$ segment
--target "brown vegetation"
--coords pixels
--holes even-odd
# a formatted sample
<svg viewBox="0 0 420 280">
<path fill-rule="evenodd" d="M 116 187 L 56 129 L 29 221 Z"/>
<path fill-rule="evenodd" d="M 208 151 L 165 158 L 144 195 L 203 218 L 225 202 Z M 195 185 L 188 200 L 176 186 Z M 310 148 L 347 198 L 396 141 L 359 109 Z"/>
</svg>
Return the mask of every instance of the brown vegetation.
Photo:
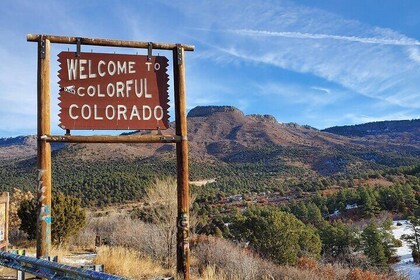
<svg viewBox="0 0 420 280">
<path fill-rule="evenodd" d="M 377 273 L 358 270 L 353 270 L 337 265 L 324 264 L 309 258 L 301 258 L 296 266 L 280 266 L 259 257 L 249 249 L 224 239 L 206 236 L 197 236 L 192 239 L 191 248 L 192 261 L 191 259 L 192 280 L 249 280 L 270 279 L 335 280 L 356 280 L 361 279 L 365 280 L 382 279 L 405 279 L 401 277 L 375 274 Z M 146 223 L 139 220 L 133 220 L 124 215 L 112 212 L 108 217 L 91 217 L 87 226 L 72 241 L 72 246 L 87 246 L 94 247 L 94 237 L 99 234 L 110 246 L 100 247 L 95 262 L 104 264 L 107 272 L 122 275 L 134 279 L 145 279 L 144 277 L 167 275 L 174 272 L 176 268 L 164 269 L 167 251 L 164 240 L 165 236 L 160 234 L 157 225 Z M 134 271 L 132 267 L 139 268 L 142 262 L 146 265 Z M 136 260 L 122 261 L 126 258 Z"/>
<path fill-rule="evenodd" d="M 97 255 L 94 260 L 94 264 L 104 264 L 107 273 L 128 277 L 131 279 L 150 279 L 151 277 L 171 275 L 172 271 L 163 269 L 159 264 L 146 257 L 141 256 L 138 252 L 132 249 L 117 246 L 113 247 L 103 246 L 98 248 Z"/>
</svg>

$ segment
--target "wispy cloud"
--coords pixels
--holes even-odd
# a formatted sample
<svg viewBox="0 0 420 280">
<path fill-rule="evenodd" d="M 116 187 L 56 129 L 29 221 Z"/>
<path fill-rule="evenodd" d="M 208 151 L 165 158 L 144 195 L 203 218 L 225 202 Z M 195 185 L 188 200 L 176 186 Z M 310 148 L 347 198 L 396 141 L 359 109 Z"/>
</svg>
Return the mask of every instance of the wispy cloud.
<svg viewBox="0 0 420 280">
<path fill-rule="evenodd" d="M 411 38 L 395 30 L 370 25 L 356 20 L 352 20 L 323 10 L 297 4 L 292 1 L 271 1 L 257 2 L 249 0 L 237 1 L 233 0 L 229 5 L 215 5 L 209 2 L 199 7 L 191 5 L 183 11 L 199 28 L 191 31 L 195 37 L 213 47 L 214 54 L 208 57 L 214 61 L 230 64 L 242 61 L 269 65 L 302 74 L 302 79 L 309 74 L 326 80 L 356 93 L 402 107 L 420 109 L 420 87 L 418 80 L 420 73 L 420 41 L 415 38 Z M 224 20 L 220 21 L 221 16 Z"/>
<path fill-rule="evenodd" d="M 306 106 L 310 108 L 317 108 L 322 110 L 322 107 L 336 102 L 341 99 L 345 98 L 346 94 L 343 92 L 336 91 L 332 95 L 330 90 L 325 88 L 313 86 L 311 87 L 307 87 L 303 85 L 280 83 L 269 82 L 267 83 L 255 83 L 253 86 L 260 95 L 265 96 L 271 96 L 280 97 L 284 103 L 295 104 L 301 104 Z"/>
<path fill-rule="evenodd" d="M 239 35 L 252 36 L 277 37 L 291 38 L 304 39 L 328 39 L 337 40 L 367 44 L 391 45 L 398 46 L 420 46 L 420 42 L 416 40 L 409 38 L 405 37 L 398 39 L 392 39 L 375 37 L 367 38 L 369 37 L 346 36 L 317 33 L 288 32 L 278 32 L 262 30 L 239 29 L 235 30 L 227 30 L 225 31 Z"/>
<path fill-rule="evenodd" d="M 410 59 L 411 59 L 415 62 L 420 63 L 420 52 L 419 48 L 415 47 L 411 48 L 408 49 Z"/>
<path fill-rule="evenodd" d="M 311 89 L 312 89 L 323 92 L 327 94 L 330 94 L 331 92 L 331 90 L 330 89 L 314 86 L 312 86 Z"/>
<path fill-rule="evenodd" d="M 394 120 L 405 120 L 409 119 L 420 118 L 420 116 L 412 113 L 413 112 L 407 111 L 401 111 L 403 112 L 399 112 L 382 115 L 378 116 L 359 114 L 352 114 L 354 113 L 345 114 L 342 119 L 341 122 L 345 124 L 345 123 L 350 124 L 358 124 L 362 123 L 379 121 Z"/>
</svg>

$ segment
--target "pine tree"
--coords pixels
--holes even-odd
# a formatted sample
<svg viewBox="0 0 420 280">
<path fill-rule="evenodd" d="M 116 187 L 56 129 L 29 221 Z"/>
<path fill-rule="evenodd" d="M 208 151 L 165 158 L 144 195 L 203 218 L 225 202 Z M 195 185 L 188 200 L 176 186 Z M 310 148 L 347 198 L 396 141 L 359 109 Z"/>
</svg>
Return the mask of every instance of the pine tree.
<svg viewBox="0 0 420 280">
<path fill-rule="evenodd" d="M 58 193 L 53 196 L 52 205 L 52 236 L 53 240 L 59 244 L 61 244 L 68 240 L 69 237 L 78 233 L 80 229 L 84 227 L 86 223 L 86 215 L 84 210 L 81 206 L 81 202 L 80 199 L 67 196 L 62 193 Z"/>
<path fill-rule="evenodd" d="M 82 208 L 80 199 L 67 196 L 61 193 L 57 193 L 52 196 L 52 225 L 51 223 L 52 238 L 55 243 L 61 244 L 67 240 L 71 236 L 77 234 L 86 222 L 86 215 L 84 209 Z M 31 200 L 27 200 L 22 202 L 18 211 L 18 215 L 21 220 L 21 224 L 20 229 L 28 234 L 29 239 L 36 239 L 36 229 L 38 205 L 36 199 Z"/>
<path fill-rule="evenodd" d="M 414 232 L 412 234 L 403 236 L 404 239 L 409 243 L 410 243 L 412 251 L 412 255 L 415 263 L 420 263 L 420 217 L 410 216 L 412 217 L 409 217 L 410 224 L 409 225 L 410 229 Z"/>
<path fill-rule="evenodd" d="M 309 202 L 307 208 L 307 218 L 308 222 L 316 226 L 321 224 L 324 220 L 322 216 L 321 211 L 317 206 L 317 205 L 312 202 Z"/>
<path fill-rule="evenodd" d="M 281 264 L 295 264 L 300 256 L 308 256 L 316 258 L 320 258 L 321 244 L 319 236 L 313 228 L 307 226 L 291 214 L 279 211 L 278 209 L 263 207 L 265 208 L 251 208 L 233 222 L 231 230 L 236 239 L 243 241 L 248 241 L 261 255 Z"/>
<path fill-rule="evenodd" d="M 359 187 L 360 202 L 363 212 L 363 214 L 367 217 L 372 217 L 379 212 L 379 206 L 376 198 L 374 194 L 369 188 L 365 187 L 361 187 L 360 189 Z"/>
<path fill-rule="evenodd" d="M 363 231 L 361 236 L 364 244 L 364 253 L 369 259 L 372 264 L 379 267 L 385 267 L 387 264 L 387 258 L 385 253 L 385 249 L 383 245 L 383 241 L 382 240 L 380 231 L 377 229 L 377 225 L 372 221 Z"/>
<path fill-rule="evenodd" d="M 17 214 L 21 222 L 20 223 L 20 227 L 19 229 L 23 231 L 28 235 L 28 240 L 32 240 L 36 238 L 36 231 L 37 225 L 36 227 L 37 215 L 37 203 L 36 199 L 32 199 L 30 200 L 25 200 L 21 202 L 18 211 L 17 209 Z"/>
</svg>

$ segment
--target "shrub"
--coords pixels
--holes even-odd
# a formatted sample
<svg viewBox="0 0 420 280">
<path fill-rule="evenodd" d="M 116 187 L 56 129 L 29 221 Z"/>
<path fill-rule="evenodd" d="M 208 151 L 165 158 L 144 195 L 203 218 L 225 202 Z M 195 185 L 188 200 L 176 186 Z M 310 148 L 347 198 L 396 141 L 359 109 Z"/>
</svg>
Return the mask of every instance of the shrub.
<svg viewBox="0 0 420 280">
<path fill-rule="evenodd" d="M 233 234 L 238 240 L 250 242 L 250 245 L 258 251 L 261 255 L 270 259 L 279 264 L 290 264 L 294 265 L 298 261 L 299 257 L 306 256 L 319 259 L 321 250 L 321 243 L 320 238 L 313 228 L 307 226 L 291 214 L 272 208 L 264 208 L 252 208 L 248 210 L 233 223 L 232 230 Z"/>
<path fill-rule="evenodd" d="M 369 271 L 364 271 L 360 269 L 355 269 L 351 271 L 350 271 L 346 278 L 346 280 L 377 280 L 381 279 L 376 273 Z"/>
<path fill-rule="evenodd" d="M 84 209 L 82 209 L 80 200 L 60 193 L 58 193 L 52 196 L 52 225 L 51 223 L 52 238 L 56 243 L 61 244 L 67 240 L 71 236 L 77 234 L 86 222 L 86 215 Z M 36 239 L 36 234 L 37 222 L 38 204 L 36 199 L 26 200 L 21 203 L 18 211 L 18 215 L 21 220 L 20 229 L 27 233 L 29 239 Z"/>
</svg>

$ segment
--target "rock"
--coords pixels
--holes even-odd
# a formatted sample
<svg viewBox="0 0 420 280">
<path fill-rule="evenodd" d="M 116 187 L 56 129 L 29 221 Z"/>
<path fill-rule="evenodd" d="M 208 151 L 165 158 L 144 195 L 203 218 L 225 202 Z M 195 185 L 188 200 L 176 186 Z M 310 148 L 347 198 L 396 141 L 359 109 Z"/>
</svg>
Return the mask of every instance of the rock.
<svg viewBox="0 0 420 280">
<path fill-rule="evenodd" d="M 218 113 L 235 112 L 239 113 L 243 115 L 243 113 L 238 109 L 232 106 L 198 106 L 190 110 L 187 117 L 191 118 L 192 117 L 207 117 L 213 114 Z"/>
<path fill-rule="evenodd" d="M 273 123 L 274 124 L 278 122 L 274 116 L 265 114 L 265 115 L 256 114 L 252 114 L 247 116 L 249 117 L 256 120 L 257 121 L 271 123 Z"/>
</svg>

